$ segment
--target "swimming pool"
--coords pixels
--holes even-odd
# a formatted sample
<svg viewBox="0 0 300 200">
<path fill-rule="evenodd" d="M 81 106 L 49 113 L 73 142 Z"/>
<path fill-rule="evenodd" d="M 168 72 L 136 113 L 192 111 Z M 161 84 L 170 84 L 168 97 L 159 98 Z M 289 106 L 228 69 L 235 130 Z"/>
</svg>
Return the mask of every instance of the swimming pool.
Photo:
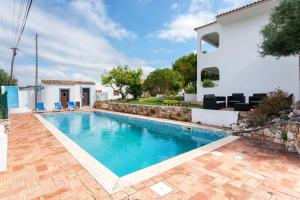
<svg viewBox="0 0 300 200">
<path fill-rule="evenodd" d="M 176 156 L 213 142 L 228 136 L 225 132 L 196 128 L 191 129 L 180 125 L 173 124 L 150 120 L 100 112 L 71 112 L 69 113 L 46 114 L 41 116 L 52 124 L 66 136 L 76 143 L 93 157 L 100 162 L 119 177 L 127 175 L 131 173 L 161 162 Z"/>
</svg>

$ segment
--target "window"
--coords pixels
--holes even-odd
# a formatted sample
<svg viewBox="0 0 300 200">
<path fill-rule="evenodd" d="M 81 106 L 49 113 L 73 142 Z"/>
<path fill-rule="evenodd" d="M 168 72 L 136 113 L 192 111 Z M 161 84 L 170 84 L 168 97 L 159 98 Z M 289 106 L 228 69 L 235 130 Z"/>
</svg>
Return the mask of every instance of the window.
<svg viewBox="0 0 300 200">
<path fill-rule="evenodd" d="M 201 42 L 201 51 L 203 54 L 210 53 L 216 51 L 219 47 L 219 34 L 215 32 L 212 33 L 208 34 L 207 34 L 203 36 L 202 35 Z"/>
<path fill-rule="evenodd" d="M 202 87 L 206 88 L 210 88 L 218 86 L 218 81 L 220 80 L 219 69 L 216 67 L 210 67 L 202 69 L 201 74 L 201 79 Z"/>
<path fill-rule="evenodd" d="M 116 96 L 118 96 L 119 95 L 119 91 L 113 91 L 113 95 Z"/>
</svg>

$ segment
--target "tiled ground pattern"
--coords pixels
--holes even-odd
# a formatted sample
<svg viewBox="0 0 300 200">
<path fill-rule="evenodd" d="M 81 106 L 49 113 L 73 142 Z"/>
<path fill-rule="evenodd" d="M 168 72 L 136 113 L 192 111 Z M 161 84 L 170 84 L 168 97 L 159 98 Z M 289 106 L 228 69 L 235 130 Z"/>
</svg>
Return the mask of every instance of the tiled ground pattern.
<svg viewBox="0 0 300 200">
<path fill-rule="evenodd" d="M 0 173 L 0 199 L 98 199 L 102 200 L 109 199 L 188 199 L 196 200 L 209 199 L 266 199 L 291 200 L 300 199 L 300 156 L 286 153 L 277 145 L 245 139 L 240 139 L 216 150 L 221 153 L 209 153 L 150 179 L 116 193 L 110 196 L 89 174 L 32 114 L 17 114 L 11 116 L 12 130 L 9 136 L 9 167 L 7 172 Z M 149 188 L 160 180 L 174 189 L 173 191 L 164 197 L 160 197 Z"/>
</svg>

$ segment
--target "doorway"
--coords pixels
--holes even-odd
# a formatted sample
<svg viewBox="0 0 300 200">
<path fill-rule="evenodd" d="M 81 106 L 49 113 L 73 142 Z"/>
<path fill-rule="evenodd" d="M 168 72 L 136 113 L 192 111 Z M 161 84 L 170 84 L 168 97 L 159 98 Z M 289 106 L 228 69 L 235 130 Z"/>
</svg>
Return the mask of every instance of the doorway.
<svg viewBox="0 0 300 200">
<path fill-rule="evenodd" d="M 67 102 L 69 102 L 69 89 L 61 89 L 60 92 L 60 99 L 61 105 L 64 107 L 62 108 L 67 108 Z"/>
<path fill-rule="evenodd" d="M 85 106 L 89 106 L 90 104 L 90 88 L 82 88 L 82 105 Z"/>
</svg>

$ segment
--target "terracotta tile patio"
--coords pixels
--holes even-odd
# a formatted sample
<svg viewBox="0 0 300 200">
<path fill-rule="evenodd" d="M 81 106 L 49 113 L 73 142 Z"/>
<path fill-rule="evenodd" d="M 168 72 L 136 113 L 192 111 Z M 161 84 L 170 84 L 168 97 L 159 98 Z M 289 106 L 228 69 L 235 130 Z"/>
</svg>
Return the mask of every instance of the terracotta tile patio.
<svg viewBox="0 0 300 200">
<path fill-rule="evenodd" d="M 240 139 L 216 150 L 222 153 L 209 153 L 150 179 L 137 184 L 113 195 L 109 195 L 91 176 L 32 114 L 17 114 L 11 116 L 12 131 L 9 136 L 8 163 L 8 171 L 0 173 L 0 199 L 126 199 L 191 199 L 195 200 L 208 199 L 300 199 L 300 156 L 293 154 L 286 154 L 281 147 L 273 144 L 245 139 Z M 152 185 L 161 181 L 170 186 L 174 190 L 162 198 L 150 189 Z"/>
</svg>

